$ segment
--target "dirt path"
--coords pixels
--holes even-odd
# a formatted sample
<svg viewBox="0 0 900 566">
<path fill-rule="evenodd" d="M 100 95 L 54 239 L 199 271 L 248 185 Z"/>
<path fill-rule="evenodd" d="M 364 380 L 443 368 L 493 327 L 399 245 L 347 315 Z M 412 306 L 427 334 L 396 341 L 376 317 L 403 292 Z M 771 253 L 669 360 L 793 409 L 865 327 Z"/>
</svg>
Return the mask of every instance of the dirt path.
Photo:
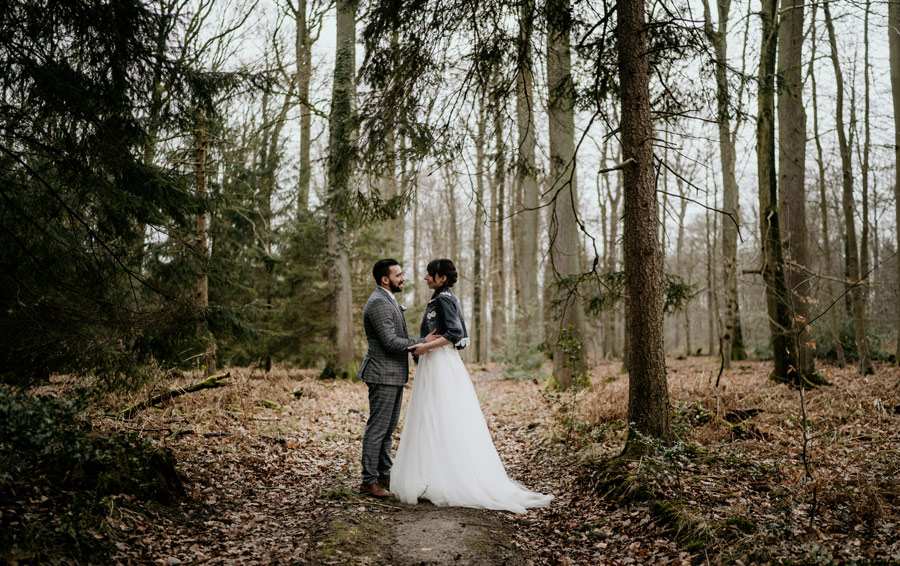
<svg viewBox="0 0 900 566">
<path fill-rule="evenodd" d="M 415 506 L 358 495 L 360 443 L 367 413 L 365 385 L 345 382 L 323 382 L 296 375 L 264 379 L 238 373 L 231 388 L 191 396 L 161 411 L 148 411 L 139 422 L 146 431 L 158 430 L 175 453 L 188 482 L 188 498 L 174 507 L 150 507 L 138 515 L 123 505 L 112 526 L 131 534 L 119 542 L 116 560 L 129 563 L 186 564 L 528 564 L 527 550 L 520 541 L 523 516 L 475 509 L 438 508 L 426 502 Z M 531 471 L 541 464 L 534 451 L 543 444 L 550 418 L 535 385 L 499 380 L 493 372 L 476 370 L 472 374 L 496 443 L 511 476 L 538 490 L 554 492 L 552 484 Z M 526 515 L 532 520 L 550 511 L 542 508 Z"/>
</svg>

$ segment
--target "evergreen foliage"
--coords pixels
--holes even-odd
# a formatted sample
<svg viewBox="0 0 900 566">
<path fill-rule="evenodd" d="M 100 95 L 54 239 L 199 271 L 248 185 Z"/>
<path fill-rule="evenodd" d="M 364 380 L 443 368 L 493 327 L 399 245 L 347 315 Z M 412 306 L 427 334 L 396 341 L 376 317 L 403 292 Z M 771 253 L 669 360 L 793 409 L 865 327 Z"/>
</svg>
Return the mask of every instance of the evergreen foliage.
<svg viewBox="0 0 900 566">
<path fill-rule="evenodd" d="M 182 227 L 201 205 L 190 193 L 188 179 L 176 171 L 143 163 L 139 151 L 148 141 L 141 115 L 148 103 L 153 70 L 160 61 L 154 60 L 152 31 L 156 16 L 141 2 L 130 0 L 111 3 L 91 0 L 68 0 L 48 6 L 46 2 L 28 1 L 6 3 L 0 14 L 0 62 L 3 99 L 0 108 L 0 266 L 0 299 L 4 315 L 0 321 L 0 373 L 7 382 L 31 383 L 57 371 L 97 372 L 112 377 L 150 359 L 149 343 L 172 340 L 172 332 L 196 316 L 173 289 L 155 286 L 141 268 L 146 229 L 171 225 Z M 166 73 L 179 71 L 164 61 Z M 186 81 L 175 83 L 189 89 Z"/>
</svg>

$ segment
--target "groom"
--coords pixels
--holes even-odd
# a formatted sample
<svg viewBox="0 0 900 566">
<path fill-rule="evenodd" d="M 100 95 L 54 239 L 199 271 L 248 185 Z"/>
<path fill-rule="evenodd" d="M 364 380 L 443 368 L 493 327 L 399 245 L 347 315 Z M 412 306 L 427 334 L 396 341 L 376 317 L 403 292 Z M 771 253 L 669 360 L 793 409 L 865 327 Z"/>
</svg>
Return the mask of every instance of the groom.
<svg viewBox="0 0 900 566">
<path fill-rule="evenodd" d="M 407 381 L 409 368 L 407 347 L 439 338 L 433 333 L 425 338 L 409 338 L 405 318 L 394 294 L 402 291 L 404 279 L 400 265 L 393 259 L 382 259 L 375 263 L 373 271 L 376 287 L 365 304 L 363 317 L 368 349 L 359 371 L 358 378 L 367 384 L 370 412 L 363 439 L 362 458 L 362 481 L 360 492 L 380 498 L 390 497 L 390 475 L 392 463 L 390 453 L 393 433 L 399 420 L 404 385 Z"/>
</svg>

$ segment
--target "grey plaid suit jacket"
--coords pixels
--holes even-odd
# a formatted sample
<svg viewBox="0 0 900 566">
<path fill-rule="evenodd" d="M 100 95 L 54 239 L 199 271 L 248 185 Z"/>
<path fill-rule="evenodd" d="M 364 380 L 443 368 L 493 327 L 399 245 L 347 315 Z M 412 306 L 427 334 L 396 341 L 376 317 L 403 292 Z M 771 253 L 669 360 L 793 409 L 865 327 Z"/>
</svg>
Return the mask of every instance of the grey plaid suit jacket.
<svg viewBox="0 0 900 566">
<path fill-rule="evenodd" d="M 400 310 L 383 289 L 375 288 L 367 301 L 363 313 L 364 327 L 368 344 L 368 349 L 359 370 L 358 379 L 370 384 L 403 385 L 408 380 L 409 362 L 409 352 L 407 348 L 413 344 L 425 342 L 423 338 L 409 339 L 405 318 Z"/>
</svg>

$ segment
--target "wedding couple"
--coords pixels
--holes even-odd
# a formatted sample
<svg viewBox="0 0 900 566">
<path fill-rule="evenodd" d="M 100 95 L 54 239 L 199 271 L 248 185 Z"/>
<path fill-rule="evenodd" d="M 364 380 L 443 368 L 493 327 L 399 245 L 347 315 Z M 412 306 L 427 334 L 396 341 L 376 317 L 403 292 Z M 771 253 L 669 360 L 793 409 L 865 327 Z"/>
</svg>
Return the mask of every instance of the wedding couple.
<svg viewBox="0 0 900 566">
<path fill-rule="evenodd" d="M 373 275 L 377 285 L 365 305 L 363 316 L 368 349 L 357 376 L 368 385 L 370 413 L 363 440 L 361 492 L 377 497 L 391 497 L 390 489 L 404 503 L 415 504 L 421 497 L 439 506 L 473 507 L 524 513 L 526 508 L 547 506 L 554 496 L 533 492 L 508 477 L 495 448 L 468 373 L 458 353 L 469 342 L 460 303 L 450 290 L 459 276 L 450 259 L 435 259 L 428 264 L 424 280 L 433 293 L 422 319 L 420 338 L 409 338 L 403 310 L 394 295 L 401 292 L 405 279 L 397 260 L 383 259 L 374 264 Z M 391 458 L 392 434 L 399 420 L 404 386 L 408 376 L 408 353 L 418 358 L 418 366 L 395 463 Z"/>
</svg>

